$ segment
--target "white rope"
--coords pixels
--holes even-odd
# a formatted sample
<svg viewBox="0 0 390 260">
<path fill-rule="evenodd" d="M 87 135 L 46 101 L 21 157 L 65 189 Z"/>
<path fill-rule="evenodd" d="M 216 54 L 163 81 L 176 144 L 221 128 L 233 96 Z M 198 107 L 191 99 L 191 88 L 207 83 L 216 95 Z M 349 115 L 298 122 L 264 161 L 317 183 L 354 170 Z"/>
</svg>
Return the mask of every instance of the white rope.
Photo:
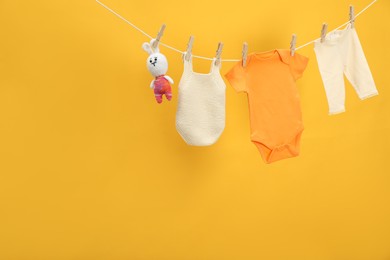
<svg viewBox="0 0 390 260">
<path fill-rule="evenodd" d="M 152 37 L 141 29 L 129 21 L 127 20 L 119 14 L 117 13 L 113 10 L 98 0 L 95 1 L 98 3 L 106 9 L 115 15 L 119 18 L 121 19 L 140 32 L 147 37 L 151 39 L 154 38 Z"/>
<path fill-rule="evenodd" d="M 363 13 L 374 4 L 378 0 L 375 0 L 373 1 L 357 14 L 355 15 L 355 19 Z M 311 41 L 296 48 L 296 50 L 298 50 L 307 46 L 311 44 L 320 39 L 321 38 L 317 38 L 317 39 Z M 341 28 L 349 24 L 351 22 L 349 21 L 341 25 L 331 31 L 327 32 L 330 33 L 340 29 Z"/>
<path fill-rule="evenodd" d="M 129 21 L 113 10 L 98 0 L 96 0 L 96 2 L 115 15 L 119 18 L 150 39 L 154 38 L 148 34 L 144 31 Z M 165 47 L 181 54 L 185 54 L 185 52 L 175 48 L 160 41 L 160 43 L 159 44 Z M 355 15 L 355 19 L 363 13 L 375 3 L 379 0 L 374 0 L 357 14 Z M 295 49 L 297 50 L 301 49 L 311 44 L 320 39 L 321 38 L 316 38 L 318 39 L 313 40 L 298 47 Z M 241 59 L 221 59 L 221 62 L 236 62 L 241 61 Z M 206 57 L 197 55 L 192 55 L 192 57 L 193 57 L 206 60 L 213 60 L 213 58 Z M 349 21 L 348 21 L 336 28 L 329 32 L 328 33 L 335 31 L 349 24 L 351 22 Z"/>
</svg>

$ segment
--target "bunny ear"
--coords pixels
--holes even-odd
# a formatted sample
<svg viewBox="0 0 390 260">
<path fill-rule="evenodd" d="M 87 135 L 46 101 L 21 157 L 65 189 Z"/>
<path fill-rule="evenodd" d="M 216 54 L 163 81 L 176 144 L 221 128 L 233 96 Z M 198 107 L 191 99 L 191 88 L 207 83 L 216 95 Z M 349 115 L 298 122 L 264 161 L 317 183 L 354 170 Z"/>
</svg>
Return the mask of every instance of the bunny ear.
<svg viewBox="0 0 390 260">
<path fill-rule="evenodd" d="M 157 44 L 157 45 L 154 49 L 153 46 L 156 41 L 156 39 L 152 39 L 150 43 L 150 45 L 152 49 L 153 52 L 155 53 L 159 53 L 160 52 L 159 49 L 159 44 Z"/>
<path fill-rule="evenodd" d="M 145 51 L 149 54 L 152 54 L 153 52 L 150 44 L 146 42 L 144 43 L 143 43 L 142 47 L 144 51 Z"/>
</svg>

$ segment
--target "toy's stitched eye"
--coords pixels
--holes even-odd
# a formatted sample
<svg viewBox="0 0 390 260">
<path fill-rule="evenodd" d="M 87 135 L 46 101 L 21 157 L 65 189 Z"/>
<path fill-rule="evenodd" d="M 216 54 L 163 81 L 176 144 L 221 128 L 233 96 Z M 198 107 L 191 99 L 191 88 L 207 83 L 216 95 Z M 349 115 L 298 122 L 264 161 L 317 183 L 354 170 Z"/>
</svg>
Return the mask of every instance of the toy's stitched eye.
<svg viewBox="0 0 390 260">
<path fill-rule="evenodd" d="M 152 62 L 152 60 L 148 60 L 150 61 L 151 64 Z"/>
<path fill-rule="evenodd" d="M 156 56 L 154 60 L 157 61 L 157 57 Z"/>
</svg>

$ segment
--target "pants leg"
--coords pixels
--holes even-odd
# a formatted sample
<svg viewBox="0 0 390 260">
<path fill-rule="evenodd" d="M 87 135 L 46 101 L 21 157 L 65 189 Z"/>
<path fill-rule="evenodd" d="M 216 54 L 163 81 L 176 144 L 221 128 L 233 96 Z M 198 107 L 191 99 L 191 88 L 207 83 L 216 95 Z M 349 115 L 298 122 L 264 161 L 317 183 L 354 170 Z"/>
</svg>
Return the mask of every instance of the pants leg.
<svg viewBox="0 0 390 260">
<path fill-rule="evenodd" d="M 345 54 L 346 52 L 345 61 L 345 74 L 357 93 L 360 99 L 365 99 L 379 94 L 377 90 L 362 47 L 356 31 L 353 27 L 349 32 L 348 38 L 343 47 Z"/>
<path fill-rule="evenodd" d="M 332 44 L 316 42 L 314 50 L 316 55 L 320 73 L 322 78 L 327 98 L 329 109 L 329 114 L 334 114 L 341 113 L 345 111 L 345 87 L 343 75 L 344 67 L 342 57 L 340 54 L 340 47 L 336 44 Z"/>
</svg>

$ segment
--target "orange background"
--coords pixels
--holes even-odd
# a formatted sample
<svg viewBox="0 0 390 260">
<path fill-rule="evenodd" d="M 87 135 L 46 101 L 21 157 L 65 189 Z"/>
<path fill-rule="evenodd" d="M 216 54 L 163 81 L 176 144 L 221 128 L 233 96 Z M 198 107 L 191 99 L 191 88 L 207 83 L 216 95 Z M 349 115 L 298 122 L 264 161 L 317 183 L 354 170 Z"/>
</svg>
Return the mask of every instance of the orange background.
<svg viewBox="0 0 390 260">
<path fill-rule="evenodd" d="M 245 94 L 238 94 L 227 84 L 226 128 L 219 141 L 211 147 L 191 147 L 186 145 L 174 128 L 177 103 L 177 87 L 183 68 L 179 54 L 162 47 L 170 63 L 169 74 L 175 81 L 173 101 L 157 105 L 149 86 L 152 79 L 145 66 L 147 55 L 140 46 L 148 39 L 108 12 L 94 1 L 22 1 L 0 0 L 0 259 L 84 259 L 172 259 L 184 260 L 199 259 L 336 260 L 390 260 L 390 168 L 389 164 L 390 96 L 388 89 L 390 83 L 389 30 L 390 1 L 380 0 L 357 20 L 356 27 L 380 93 L 377 97 L 362 101 L 358 99 L 351 86 L 347 83 L 346 113 L 329 117 L 325 95 L 312 46 L 307 47 L 298 52 L 310 58 L 309 65 L 298 85 L 301 96 L 305 128 L 300 157 L 266 165 L 254 145 L 250 142 L 248 106 Z M 156 34 L 162 23 L 168 24 L 162 41 L 184 50 L 190 34 L 195 35 L 194 54 L 213 57 L 219 41 L 224 41 L 223 58 L 240 58 L 242 42 L 248 41 L 250 52 L 289 47 L 291 33 L 297 33 L 299 45 L 318 37 L 324 21 L 333 29 L 347 20 L 350 1 L 342 0 L 315 1 L 301 0 L 250 1 L 236 2 L 199 0 L 194 2 L 171 0 L 157 2 L 120 0 L 106 0 L 105 3 L 152 35 Z M 194 59 L 194 69 L 199 72 L 208 72 L 210 62 Z M 353 2 L 357 12 L 368 4 L 369 0 Z M 234 64 L 224 62 L 221 73 L 226 73 Z"/>
</svg>

